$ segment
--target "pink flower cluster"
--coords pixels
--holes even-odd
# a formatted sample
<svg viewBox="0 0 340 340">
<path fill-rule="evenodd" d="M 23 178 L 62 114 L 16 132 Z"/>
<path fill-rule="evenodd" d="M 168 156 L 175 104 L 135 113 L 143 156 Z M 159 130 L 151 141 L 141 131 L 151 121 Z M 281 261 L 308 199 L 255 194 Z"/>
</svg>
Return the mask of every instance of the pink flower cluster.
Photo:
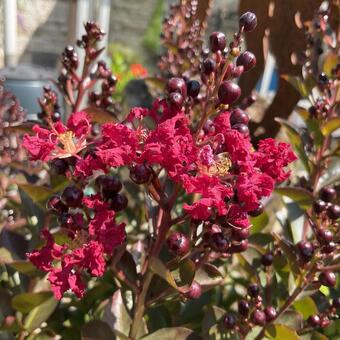
<svg viewBox="0 0 340 340">
<path fill-rule="evenodd" d="M 183 111 L 169 106 L 166 100 L 156 100 L 151 109 L 133 108 L 124 123 L 106 123 L 101 128 L 101 135 L 95 139 L 90 133 L 92 125 L 85 113 L 79 112 L 72 114 L 66 126 L 61 123 L 51 123 L 50 129 L 45 129 L 38 126 L 34 126 L 35 136 L 25 136 L 24 146 L 29 152 L 33 160 L 48 161 L 71 157 L 75 159 L 70 176 L 85 188 L 98 173 L 108 173 L 111 168 L 144 164 L 154 168 L 166 170 L 169 178 L 183 189 L 187 195 L 195 194 L 193 203 L 183 203 L 183 210 L 194 220 L 204 221 L 217 218 L 237 228 L 250 228 L 248 215 L 258 208 L 262 198 L 270 196 L 276 182 L 283 182 L 290 174 L 284 168 L 296 158 L 288 144 L 268 139 L 261 141 L 257 150 L 254 150 L 249 137 L 231 128 L 229 111 L 222 112 L 206 123 L 202 131 L 194 131 L 190 118 Z M 56 297 L 60 298 L 66 290 L 70 289 L 78 296 L 82 296 L 85 287 L 81 274 L 87 273 L 93 276 L 102 276 L 105 269 L 105 259 L 109 259 L 115 247 L 123 243 L 125 239 L 124 225 L 115 223 L 115 213 L 101 195 L 97 194 L 83 197 L 81 209 L 93 212 L 89 214 L 81 214 L 80 228 L 72 231 L 71 242 L 59 246 L 47 230 L 42 231 L 47 244 L 27 256 L 40 269 L 49 272 L 49 280 Z M 150 117 L 154 126 L 150 128 Z"/>
</svg>

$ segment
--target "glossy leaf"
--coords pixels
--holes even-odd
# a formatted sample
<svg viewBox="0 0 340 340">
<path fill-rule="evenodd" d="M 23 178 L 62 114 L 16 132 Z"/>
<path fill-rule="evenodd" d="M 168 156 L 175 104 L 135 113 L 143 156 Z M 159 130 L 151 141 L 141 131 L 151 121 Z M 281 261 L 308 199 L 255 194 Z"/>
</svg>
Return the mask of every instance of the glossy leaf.
<svg viewBox="0 0 340 340">
<path fill-rule="evenodd" d="M 14 261 L 6 264 L 13 268 L 20 273 L 30 276 L 33 276 L 31 277 L 42 275 L 43 273 L 36 268 L 31 262 L 23 260 L 17 260 L 19 261 Z"/>
<path fill-rule="evenodd" d="M 142 338 L 144 340 L 175 340 L 173 339 L 180 340 L 204 340 L 199 335 L 195 333 L 191 330 L 183 327 L 174 327 L 170 328 L 164 328 Z"/>
<path fill-rule="evenodd" d="M 91 121 L 97 123 L 102 124 L 110 122 L 114 122 L 117 121 L 116 117 L 111 113 L 109 111 L 93 106 L 91 106 L 86 108 L 82 111 L 85 111 L 89 117 Z"/>
<path fill-rule="evenodd" d="M 128 337 L 131 324 L 131 318 L 127 310 L 121 294 L 121 290 L 117 290 L 113 295 L 106 306 L 104 312 L 103 319 L 109 326 L 113 332 L 117 331 L 127 336 Z"/>
<path fill-rule="evenodd" d="M 303 209 L 308 209 L 311 205 L 313 201 L 313 194 L 305 189 L 301 188 L 284 187 L 280 187 L 275 189 L 275 192 L 280 194 L 280 195 L 289 197 L 291 199 L 295 202 Z"/>
<path fill-rule="evenodd" d="M 324 124 L 321 127 L 321 131 L 324 136 L 326 136 L 330 135 L 330 134 L 338 129 L 340 129 L 340 118 L 336 117 L 329 120 Z"/>
<path fill-rule="evenodd" d="M 115 335 L 108 324 L 100 320 L 92 320 L 84 325 L 82 328 L 81 333 L 81 339 L 84 340 L 110 340 L 115 339 Z"/>
<path fill-rule="evenodd" d="M 24 321 L 24 328 L 28 331 L 30 332 L 40 327 L 43 322 L 47 320 L 54 311 L 58 304 L 58 302 L 53 296 L 38 306 L 31 310 L 27 316 Z"/>
<path fill-rule="evenodd" d="M 338 62 L 338 57 L 335 53 L 331 52 L 329 52 L 325 57 L 323 63 L 323 70 L 329 77 L 332 76 L 332 71 L 336 66 Z"/>
<path fill-rule="evenodd" d="M 8 263 L 13 261 L 12 255 L 11 254 L 9 250 L 4 247 L 0 247 L 0 263 Z"/>
<path fill-rule="evenodd" d="M 310 172 L 310 167 L 309 160 L 304 149 L 304 143 L 300 133 L 298 129 L 295 125 L 288 121 L 280 118 L 275 118 L 276 121 L 279 122 L 283 129 L 286 133 L 288 138 L 294 149 L 297 153 L 299 157 L 299 158 L 307 171 Z"/>
<path fill-rule="evenodd" d="M 252 223 L 251 234 L 255 234 L 260 232 L 262 230 L 268 225 L 269 219 L 268 214 L 265 212 L 263 212 L 263 213 L 256 217 L 251 217 L 250 219 L 251 225 Z"/>
<path fill-rule="evenodd" d="M 205 286 L 209 289 L 209 286 L 213 286 L 219 284 L 223 279 L 222 275 L 218 269 L 218 268 L 210 264 L 205 264 L 196 271 L 195 280 L 203 286 Z"/>
<path fill-rule="evenodd" d="M 282 78 L 292 85 L 300 94 L 301 96 L 305 98 L 308 97 L 310 90 L 311 89 L 308 89 L 306 84 L 301 78 L 293 76 L 287 75 L 281 75 L 281 79 Z"/>
<path fill-rule="evenodd" d="M 31 311 L 33 309 L 52 297 L 54 295 L 50 292 L 41 292 L 37 293 L 25 293 L 19 294 L 13 297 L 12 302 L 12 306 L 14 309 L 23 313 L 27 313 Z"/>
<path fill-rule="evenodd" d="M 298 313 L 300 312 L 291 311 L 287 311 L 281 315 L 275 322 L 289 327 L 292 329 L 297 330 L 303 327 L 303 319 L 302 314 Z"/>
<path fill-rule="evenodd" d="M 179 266 L 179 271 L 181 282 L 181 286 L 185 285 L 189 285 L 190 286 L 194 278 L 195 274 L 195 265 L 193 261 L 189 259 L 185 259 L 187 260 L 182 261 Z"/>
<path fill-rule="evenodd" d="M 296 310 L 302 314 L 304 319 L 307 319 L 309 316 L 318 314 L 318 309 L 313 299 L 310 296 L 306 296 L 294 302 L 293 307 L 294 305 L 295 310 Z"/>
<path fill-rule="evenodd" d="M 283 251 L 289 262 L 289 265 L 292 270 L 295 274 L 299 274 L 300 272 L 300 268 L 298 262 L 298 256 L 295 249 L 294 245 L 290 243 L 290 242 L 278 235 L 274 233 L 273 234 L 273 235 L 280 247 Z"/>
<path fill-rule="evenodd" d="M 162 261 L 155 257 L 151 257 L 149 262 L 151 271 L 155 274 L 159 276 L 165 280 L 170 285 L 174 288 L 176 289 L 178 288 L 174 278 L 171 273 L 166 267 L 163 263 Z"/>
<path fill-rule="evenodd" d="M 265 334 L 269 339 L 276 340 L 281 340 L 285 339 L 294 340 L 299 340 L 300 338 L 294 330 L 284 325 L 280 324 L 274 324 L 266 327 Z"/>
<path fill-rule="evenodd" d="M 25 192 L 32 200 L 35 203 L 40 203 L 45 201 L 55 192 L 51 189 L 46 187 L 30 184 L 18 184 L 19 188 Z"/>
<path fill-rule="evenodd" d="M 207 308 L 202 321 L 202 334 L 204 338 L 205 339 L 209 339 L 209 332 L 210 328 L 214 325 L 225 315 L 226 311 L 223 309 L 217 306 L 212 306 Z"/>
</svg>

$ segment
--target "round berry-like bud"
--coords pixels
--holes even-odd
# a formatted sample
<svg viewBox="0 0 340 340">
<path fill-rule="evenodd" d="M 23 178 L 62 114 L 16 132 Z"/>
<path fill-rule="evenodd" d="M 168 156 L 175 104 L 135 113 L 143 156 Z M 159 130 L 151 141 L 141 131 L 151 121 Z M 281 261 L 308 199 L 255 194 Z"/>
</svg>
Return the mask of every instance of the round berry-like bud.
<svg viewBox="0 0 340 340">
<path fill-rule="evenodd" d="M 187 82 L 187 90 L 188 96 L 193 97 L 191 98 L 196 98 L 198 95 L 200 91 L 201 85 L 199 81 L 193 80 L 191 80 Z"/>
<path fill-rule="evenodd" d="M 257 19 L 256 15 L 252 12 L 250 12 L 248 11 L 241 16 L 239 20 L 239 26 L 242 27 L 243 27 L 244 32 L 249 32 L 254 30 L 257 25 Z"/>
<path fill-rule="evenodd" d="M 174 232 L 169 236 L 167 240 L 167 244 L 169 249 L 174 255 L 178 256 L 182 256 L 189 252 L 190 244 L 188 237 L 184 234 L 179 232 Z"/>
<path fill-rule="evenodd" d="M 247 125 L 243 124 L 237 124 L 232 126 L 232 129 L 236 130 L 245 136 L 248 136 L 249 134 L 249 129 Z"/>
<path fill-rule="evenodd" d="M 228 249 L 229 245 L 229 243 L 227 239 L 224 236 L 222 232 L 218 232 L 220 233 L 215 233 L 211 235 L 211 244 L 213 248 L 214 249 L 219 252 L 224 252 Z"/>
<path fill-rule="evenodd" d="M 229 253 L 239 253 L 243 252 L 248 249 L 248 247 L 249 243 L 247 239 L 241 241 L 237 244 L 233 244 L 229 249 Z"/>
<path fill-rule="evenodd" d="M 300 241 L 297 245 L 301 259 L 305 262 L 307 262 L 313 257 L 314 253 L 314 247 L 312 243 L 308 241 Z"/>
<path fill-rule="evenodd" d="M 331 231 L 327 229 L 321 229 L 317 231 L 317 235 L 316 235 L 319 242 L 323 244 L 327 244 L 333 240 L 333 235 Z"/>
<path fill-rule="evenodd" d="M 207 119 L 207 120 L 204 125 L 203 128 L 203 129 L 205 133 L 205 134 L 214 133 L 215 131 L 215 127 L 213 121 L 211 119 Z"/>
<path fill-rule="evenodd" d="M 243 317 L 247 317 L 249 313 L 250 307 L 249 303 L 245 300 L 240 300 L 238 303 L 238 311 Z"/>
<path fill-rule="evenodd" d="M 320 327 L 322 328 L 326 328 L 330 325 L 330 321 L 328 317 L 324 315 L 321 318 Z"/>
<path fill-rule="evenodd" d="M 251 315 L 251 319 L 253 323 L 259 326 L 264 326 L 266 323 L 266 316 L 264 312 L 258 309 L 257 309 L 253 311 Z"/>
<path fill-rule="evenodd" d="M 169 104 L 172 109 L 176 110 L 180 110 L 182 107 L 184 102 L 184 98 L 183 97 L 180 93 L 174 92 L 173 92 L 169 94 L 168 99 Z"/>
<path fill-rule="evenodd" d="M 218 51 L 222 51 L 225 49 L 226 45 L 226 38 L 224 33 L 220 32 L 213 32 L 210 36 L 209 42 L 210 40 L 210 45 L 211 51 L 215 53 Z"/>
<path fill-rule="evenodd" d="M 334 287 L 336 283 L 336 276 L 334 272 L 330 271 L 327 270 L 320 273 L 319 278 L 319 282 L 323 285 L 329 287 Z"/>
<path fill-rule="evenodd" d="M 62 193 L 61 197 L 62 201 L 66 206 L 73 207 L 77 207 L 81 205 L 83 196 L 83 191 L 80 189 L 74 186 L 67 186 Z"/>
<path fill-rule="evenodd" d="M 324 201 L 319 199 L 319 200 L 314 201 L 313 204 L 313 210 L 316 214 L 320 214 L 321 213 L 326 209 L 326 202 Z"/>
<path fill-rule="evenodd" d="M 237 124 L 242 124 L 247 125 L 249 122 L 249 117 L 247 113 L 243 110 L 238 108 L 232 111 L 230 117 L 230 122 L 231 126 L 233 126 Z"/>
<path fill-rule="evenodd" d="M 258 216 L 264 212 L 264 205 L 261 203 L 260 203 L 257 209 L 254 210 L 248 213 L 249 215 L 253 217 L 257 217 Z"/>
<path fill-rule="evenodd" d="M 336 248 L 336 246 L 335 242 L 332 241 L 322 247 L 321 251 L 323 252 L 321 253 L 329 254 L 333 252 Z"/>
<path fill-rule="evenodd" d="M 233 82 L 231 81 L 224 81 L 220 86 L 218 90 L 218 97 L 221 103 L 224 104 L 231 104 L 235 102 L 240 96 L 241 94 L 241 90 L 239 86 Z"/>
<path fill-rule="evenodd" d="M 332 220 L 338 220 L 336 219 L 340 218 L 340 206 L 336 204 L 331 204 L 327 209 L 327 216 Z"/>
<path fill-rule="evenodd" d="M 54 195 L 48 200 L 46 206 L 48 211 L 49 211 L 56 214 L 60 214 L 64 213 L 68 211 L 68 207 L 62 202 L 60 196 L 56 195 Z"/>
<path fill-rule="evenodd" d="M 327 85 L 329 83 L 329 79 L 327 75 L 323 72 L 320 74 L 319 75 L 318 80 L 321 85 Z"/>
<path fill-rule="evenodd" d="M 202 290 L 201 286 L 197 281 L 193 281 L 189 289 L 189 291 L 184 295 L 189 299 L 197 299 L 201 296 L 202 292 Z"/>
<path fill-rule="evenodd" d="M 210 58 L 208 58 L 204 60 L 202 64 L 202 70 L 203 74 L 208 75 L 215 71 L 216 66 L 216 62 L 212 59 Z"/>
<path fill-rule="evenodd" d="M 237 228 L 233 228 L 232 231 L 232 239 L 237 241 L 241 241 L 247 239 L 250 235 L 250 233 L 249 228 L 243 228 L 245 229 Z"/>
<path fill-rule="evenodd" d="M 96 188 L 97 187 L 98 191 L 102 194 L 105 199 L 109 199 L 110 198 L 119 192 L 122 188 L 122 184 L 117 177 L 113 176 L 105 175 L 101 175 L 96 178 L 95 183 Z"/>
<path fill-rule="evenodd" d="M 337 195 L 335 189 L 331 187 L 323 187 L 320 193 L 320 197 L 323 201 L 327 202 L 331 202 L 335 200 Z"/>
<path fill-rule="evenodd" d="M 313 327 L 319 327 L 320 325 L 321 320 L 319 316 L 320 315 L 311 315 L 307 320 L 308 324 Z"/>
<path fill-rule="evenodd" d="M 233 329 L 235 327 L 236 323 L 236 318 L 231 314 L 226 314 L 223 319 L 223 323 L 225 327 L 229 329 Z"/>
<path fill-rule="evenodd" d="M 74 215 L 70 213 L 64 213 L 58 217 L 58 221 L 59 223 L 62 228 L 73 229 L 75 226 L 76 225 L 74 219 Z"/>
<path fill-rule="evenodd" d="M 125 210 L 128 204 L 128 200 L 126 196 L 125 195 L 116 193 L 112 196 L 111 207 L 111 208 L 116 211 L 120 211 Z"/>
<path fill-rule="evenodd" d="M 249 51 L 245 51 L 237 58 L 236 65 L 239 66 L 243 66 L 244 68 L 244 70 L 242 71 L 246 72 L 250 71 L 256 64 L 256 58 L 254 54 Z"/>
<path fill-rule="evenodd" d="M 332 307 L 334 307 L 336 309 L 340 309 L 340 298 L 335 298 L 334 300 L 333 298 Z"/>
<path fill-rule="evenodd" d="M 253 297 L 253 298 L 258 296 L 260 292 L 260 287 L 255 283 L 248 285 L 247 291 L 249 295 L 249 296 Z"/>
<path fill-rule="evenodd" d="M 51 170 L 53 174 L 58 175 L 65 175 L 66 171 L 68 170 L 69 166 L 66 160 L 64 159 L 60 159 L 56 158 L 51 161 Z"/>
<path fill-rule="evenodd" d="M 57 111 L 56 111 L 52 113 L 51 117 L 53 122 L 57 122 L 61 120 L 61 113 Z"/>
<path fill-rule="evenodd" d="M 273 262 L 274 257 L 272 252 L 267 252 L 269 253 L 264 254 L 261 259 L 261 261 L 262 265 L 267 266 L 271 266 Z"/>
<path fill-rule="evenodd" d="M 273 306 L 269 306 L 265 308 L 264 311 L 266 317 L 266 321 L 269 322 L 273 321 L 276 317 L 277 313 L 275 308 Z"/>
<path fill-rule="evenodd" d="M 175 92 L 179 93 L 185 98 L 187 94 L 187 89 L 186 84 L 183 78 L 174 77 L 170 79 L 169 80 L 167 84 L 167 89 L 169 93 L 173 93 Z"/>
<path fill-rule="evenodd" d="M 151 171 L 150 167 L 144 164 L 134 164 L 130 169 L 130 176 L 131 180 L 137 184 L 142 184 L 147 183 L 150 179 L 152 175 L 152 171 Z"/>
</svg>

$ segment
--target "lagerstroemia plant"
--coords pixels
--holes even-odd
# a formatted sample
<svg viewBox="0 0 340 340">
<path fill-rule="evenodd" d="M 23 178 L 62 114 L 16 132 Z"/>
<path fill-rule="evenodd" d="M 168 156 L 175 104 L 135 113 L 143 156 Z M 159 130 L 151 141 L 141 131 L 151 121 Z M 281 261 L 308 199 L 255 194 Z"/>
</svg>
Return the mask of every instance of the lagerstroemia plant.
<svg viewBox="0 0 340 340">
<path fill-rule="evenodd" d="M 135 107 L 126 115 L 115 112 L 119 119 L 110 114 L 111 98 L 116 80 L 104 63 L 96 60 L 100 53 L 95 46 L 104 34 L 94 22 L 85 24 L 86 33 L 77 44 L 86 50 L 82 76 L 77 75 L 78 59 L 73 48 L 67 47 L 63 54 L 63 71 L 58 84 L 73 111 L 65 124 L 57 113 L 57 95 L 47 87 L 40 102 L 42 123 L 33 126 L 33 134 L 24 135 L 23 145 L 33 161 L 42 161 L 53 177 L 63 178 L 47 201 L 47 211 L 41 245 L 27 254 L 28 259 L 46 276 L 55 298 L 68 314 L 81 311 L 93 301 L 83 321 L 89 321 L 82 330 L 82 337 L 90 337 L 91 327 L 121 339 L 186 338 L 219 339 L 223 337 L 245 338 L 298 339 L 298 334 L 331 323 L 324 315 L 307 314 L 304 301 L 298 300 L 302 293 L 324 286 L 335 286 L 335 274 L 331 271 L 337 256 L 336 222 L 338 205 L 329 202 L 336 200 L 336 191 L 332 188 L 323 189 L 320 194 L 323 201 L 315 201 L 313 210 L 307 208 L 304 238 L 295 246 L 285 235 L 259 233 L 258 221 L 264 216 L 264 199 L 270 197 L 276 185 L 286 181 L 290 177 L 289 164 L 298 159 L 289 144 L 271 139 L 261 140 L 256 147 L 251 142 L 248 127 L 249 118 L 244 108 L 250 103 L 248 98 L 239 106 L 233 106 L 242 93 L 235 80 L 256 65 L 255 55 L 248 51 L 241 51 L 242 34 L 249 34 L 256 26 L 258 20 L 252 12 L 241 15 L 238 31 L 229 46 L 223 33 L 214 31 L 209 38 L 209 52 L 200 45 L 194 48 L 198 53 L 200 80 L 197 76 L 197 67 L 188 77 L 169 77 L 163 92 L 150 108 Z M 285 195 L 303 197 L 300 203 L 306 205 L 305 196 L 312 197 L 318 195 L 319 190 L 313 188 L 321 175 L 321 167 L 313 176 L 306 189 L 281 187 L 278 191 Z M 338 103 L 333 90 L 339 86 L 335 79 L 321 88 L 329 106 L 329 114 L 319 119 L 332 120 Z M 21 330 L 21 337 L 32 329 L 32 316 L 28 316 Z M 317 146 L 308 157 L 319 157 L 313 162 L 320 163 L 324 156 Z M 102 81 L 102 94 L 95 94 L 90 90 L 97 81 Z M 64 334 L 62 328 L 47 322 L 51 332 Z M 339 304 L 335 298 L 329 312 L 334 316 Z M 204 318 L 192 319 L 187 314 L 199 315 L 204 304 Z M 81 111 L 86 94 L 92 106 Z M 309 241 L 309 224 L 315 233 L 316 241 Z M 66 326 L 66 317 L 61 315 L 53 320 Z M 306 328 L 301 319 L 301 315 L 310 321 Z M 299 155 L 302 147 L 293 141 Z M 77 318 L 70 317 L 71 329 Z M 177 70 L 175 58 L 171 69 Z M 322 144 L 323 153 L 329 145 Z M 231 307 L 228 312 L 221 307 Z M 290 311 L 294 303 L 295 312 Z"/>
</svg>

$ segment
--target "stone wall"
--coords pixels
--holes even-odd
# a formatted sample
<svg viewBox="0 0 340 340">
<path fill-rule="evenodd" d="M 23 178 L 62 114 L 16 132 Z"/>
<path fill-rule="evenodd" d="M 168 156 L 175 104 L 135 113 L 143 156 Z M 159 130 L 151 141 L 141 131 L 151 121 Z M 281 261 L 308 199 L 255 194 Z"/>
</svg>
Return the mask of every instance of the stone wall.
<svg viewBox="0 0 340 340">
<path fill-rule="evenodd" d="M 18 0 L 18 62 L 33 63 L 43 66 L 55 66 L 57 61 L 58 56 L 70 39 L 70 31 L 74 22 L 72 22 L 72 2 L 75 0 Z M 158 0 L 112 0 L 111 11 L 111 20 L 109 37 L 109 41 L 126 44 L 141 54 L 142 59 L 146 59 L 147 55 L 145 50 L 142 45 L 143 37 L 152 17 Z M 237 10 L 238 0 L 215 0 L 213 11 L 209 24 L 209 31 L 220 29 L 226 32 L 230 37 L 237 27 Z M 3 29 L 0 29 L 0 67 L 3 67 Z M 91 3 L 93 8 L 90 14 L 90 19 L 94 19 L 98 3 L 98 0 L 93 0 Z M 0 0 L 0 27 L 3 27 L 3 0 Z M 166 0 L 168 3 L 174 1 Z"/>
</svg>

